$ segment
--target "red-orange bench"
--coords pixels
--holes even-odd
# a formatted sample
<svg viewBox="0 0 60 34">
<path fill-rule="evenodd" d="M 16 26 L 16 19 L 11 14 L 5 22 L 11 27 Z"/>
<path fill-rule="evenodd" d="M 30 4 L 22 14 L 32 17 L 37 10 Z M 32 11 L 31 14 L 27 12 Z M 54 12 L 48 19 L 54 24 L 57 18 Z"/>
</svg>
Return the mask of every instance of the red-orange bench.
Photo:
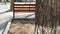
<svg viewBox="0 0 60 34">
<path fill-rule="evenodd" d="M 35 10 L 35 4 L 14 4 L 14 11 L 17 12 L 34 12 Z"/>
</svg>

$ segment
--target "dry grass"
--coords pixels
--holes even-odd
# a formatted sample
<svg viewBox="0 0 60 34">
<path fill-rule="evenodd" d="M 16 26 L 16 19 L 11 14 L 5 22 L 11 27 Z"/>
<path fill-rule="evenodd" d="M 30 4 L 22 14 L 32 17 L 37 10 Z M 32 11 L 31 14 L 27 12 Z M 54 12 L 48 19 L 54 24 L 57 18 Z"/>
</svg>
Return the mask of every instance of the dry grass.
<svg viewBox="0 0 60 34">
<path fill-rule="evenodd" d="M 10 28 L 8 34 L 34 34 L 34 30 L 35 26 L 34 28 L 35 24 L 34 26 L 35 21 L 33 20 L 14 20 L 12 23 Z"/>
</svg>

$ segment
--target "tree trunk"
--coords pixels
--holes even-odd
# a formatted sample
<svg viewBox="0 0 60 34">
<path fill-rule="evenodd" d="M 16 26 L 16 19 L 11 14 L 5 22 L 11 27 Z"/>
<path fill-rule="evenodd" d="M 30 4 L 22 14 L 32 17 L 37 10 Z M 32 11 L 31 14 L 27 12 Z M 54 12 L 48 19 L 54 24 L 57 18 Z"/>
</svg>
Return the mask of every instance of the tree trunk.
<svg viewBox="0 0 60 34">
<path fill-rule="evenodd" d="M 10 11 L 11 11 L 15 10 L 13 9 L 14 7 L 14 1 L 16 0 L 10 0 Z"/>
<path fill-rule="evenodd" d="M 57 22 L 57 0 L 36 0 L 36 9 L 35 16 L 36 14 L 35 18 L 36 16 L 35 25 L 35 34 L 56 34 Z"/>
</svg>

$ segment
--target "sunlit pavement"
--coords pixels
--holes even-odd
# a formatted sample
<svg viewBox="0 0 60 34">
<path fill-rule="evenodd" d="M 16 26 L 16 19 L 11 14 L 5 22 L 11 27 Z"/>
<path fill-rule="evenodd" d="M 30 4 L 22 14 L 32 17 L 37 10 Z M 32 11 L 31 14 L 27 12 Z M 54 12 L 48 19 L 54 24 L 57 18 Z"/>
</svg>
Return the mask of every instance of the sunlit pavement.
<svg viewBox="0 0 60 34">
<path fill-rule="evenodd" d="M 11 22 L 11 19 L 12 19 L 12 15 L 11 15 L 12 13 L 11 12 L 6 13 L 7 11 L 9 11 L 10 7 L 9 5 L 10 5 L 9 3 L 5 4 L 4 3 L 0 3 L 0 34 L 7 34 Z M 11 13 L 11 14 L 10 13 Z M 8 25 L 8 26 L 7 26 Z"/>
<path fill-rule="evenodd" d="M 10 3 L 4 4 L 5 3 L 0 3 L 0 14 L 5 12 L 8 11 L 9 11 L 10 7 Z"/>
<path fill-rule="evenodd" d="M 0 30 L 1 28 L 0 33 L 1 33 L 5 31 L 6 32 L 5 28 L 6 28 L 8 24 L 13 18 L 13 12 L 5 12 L 7 13 L 0 14 Z M 35 18 L 35 17 L 34 13 L 30 13 L 22 12 L 18 12 L 20 13 L 15 13 L 15 18 L 22 18 L 26 19 L 31 18 Z M 8 28 L 9 28 L 9 27 L 8 26 Z"/>
<path fill-rule="evenodd" d="M 12 12 L 8 12 L 8 13 L 0 14 L 0 34 L 3 34 L 3 33 L 5 34 L 7 32 L 6 27 L 10 26 L 8 25 L 11 21 L 13 16 L 12 14 L 13 14 Z M 8 26 L 7 25 L 8 25 Z M 6 31 L 6 32 L 5 31 Z M 5 33 L 4 32 L 5 32 Z"/>
<path fill-rule="evenodd" d="M 35 12 L 15 12 L 15 18 L 21 18 L 28 19 L 33 18 L 34 20 L 35 16 Z"/>
</svg>

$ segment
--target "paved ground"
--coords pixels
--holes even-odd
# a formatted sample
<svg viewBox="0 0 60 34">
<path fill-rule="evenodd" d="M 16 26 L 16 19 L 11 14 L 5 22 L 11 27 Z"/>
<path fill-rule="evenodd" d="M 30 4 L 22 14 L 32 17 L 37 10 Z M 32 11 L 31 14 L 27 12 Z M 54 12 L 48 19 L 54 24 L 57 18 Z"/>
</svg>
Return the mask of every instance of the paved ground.
<svg viewBox="0 0 60 34">
<path fill-rule="evenodd" d="M 4 4 L 5 3 L 0 3 L 0 13 L 3 13 L 9 10 L 10 8 L 10 3 Z"/>
<path fill-rule="evenodd" d="M 7 26 L 7 25 L 10 26 L 7 24 L 11 23 L 12 17 L 12 13 L 11 12 L 7 12 L 9 13 L 0 14 L 0 34 L 3 34 Z"/>
<path fill-rule="evenodd" d="M 14 20 L 11 25 L 10 30 L 9 28 L 8 34 L 34 34 L 35 30 L 34 31 L 35 27 L 35 20 L 29 20 L 25 19 L 27 20 L 21 19 L 23 20 Z M 45 29 L 44 27 L 44 33 L 47 34 L 52 34 L 47 32 L 51 32 L 50 28 L 51 29 L 50 27 L 49 29 L 47 28 Z M 58 26 L 57 29 L 57 34 L 60 34 L 60 26 Z M 41 31 L 40 29 L 39 33 Z M 47 30 L 46 31 L 46 29 L 47 29 Z"/>
<path fill-rule="evenodd" d="M 16 12 L 15 14 L 15 18 L 25 18 L 23 19 L 35 18 L 35 12 Z"/>
<path fill-rule="evenodd" d="M 5 28 L 7 27 L 7 24 L 9 24 L 7 23 L 9 21 L 12 20 L 13 17 L 13 12 L 7 12 L 7 13 L 0 14 L 0 29 L 1 29 L 0 31 L 2 33 Z M 19 18 L 34 18 L 34 13 L 16 13 L 16 18 L 20 17 Z M 1 28 L 2 28 L 2 29 Z"/>
<path fill-rule="evenodd" d="M 34 25 L 35 21 L 33 20 L 27 20 L 21 19 L 23 20 L 14 20 L 11 25 L 10 30 L 9 28 L 8 34 L 34 34 L 35 24 Z"/>
<path fill-rule="evenodd" d="M 7 12 L 10 9 L 10 4 L 8 3 L 7 4 L 4 4 L 4 3 L 0 3 L 0 34 L 7 34 L 7 31 L 8 31 L 11 22 L 12 16 L 11 14 L 13 14 L 11 12 Z M 8 29 L 6 29 L 7 27 Z M 6 13 L 7 12 L 7 13 Z M 8 25 L 8 26 L 7 26 Z"/>
</svg>

